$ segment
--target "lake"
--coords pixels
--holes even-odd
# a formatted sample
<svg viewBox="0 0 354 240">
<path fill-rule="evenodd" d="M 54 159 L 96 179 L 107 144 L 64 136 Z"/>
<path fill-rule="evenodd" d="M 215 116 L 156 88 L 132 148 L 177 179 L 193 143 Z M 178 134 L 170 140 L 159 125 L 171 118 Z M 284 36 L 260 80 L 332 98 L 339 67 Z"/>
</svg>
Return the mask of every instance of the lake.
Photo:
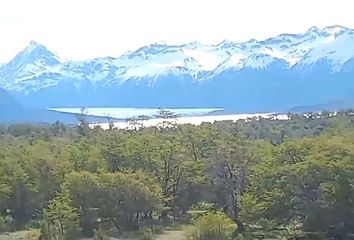
<svg viewBox="0 0 354 240">
<path fill-rule="evenodd" d="M 91 116 L 102 117 L 109 117 L 117 119 L 128 119 L 140 116 L 156 117 L 161 109 L 155 108 L 86 108 L 86 114 Z M 214 113 L 223 111 L 223 108 L 164 108 L 164 109 L 179 115 L 183 117 L 192 116 L 203 116 Z M 48 110 L 58 112 L 64 113 L 79 114 L 81 113 L 81 108 L 48 108 Z"/>
</svg>

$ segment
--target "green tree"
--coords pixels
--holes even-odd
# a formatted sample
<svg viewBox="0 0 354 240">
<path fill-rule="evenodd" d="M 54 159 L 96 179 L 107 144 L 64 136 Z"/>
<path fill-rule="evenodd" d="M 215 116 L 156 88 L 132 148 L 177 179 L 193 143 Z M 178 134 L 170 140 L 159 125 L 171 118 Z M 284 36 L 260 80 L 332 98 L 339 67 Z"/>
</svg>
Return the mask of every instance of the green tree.
<svg viewBox="0 0 354 240">
<path fill-rule="evenodd" d="M 348 139 L 324 136 L 325 137 L 296 141 L 286 142 L 273 152 L 273 157 L 265 159 L 255 166 L 252 173 L 251 184 L 248 191 L 242 198 L 243 219 L 250 224 L 254 224 L 262 218 L 273 222 L 275 226 L 280 227 L 301 230 L 301 234 L 311 239 L 324 239 L 324 234 L 327 238 L 346 239 L 352 234 L 354 207 L 351 200 L 354 196 L 353 185 L 349 184 L 354 180 L 354 170 L 352 162 L 354 155 L 352 142 L 348 142 Z"/>
<path fill-rule="evenodd" d="M 62 239 L 75 239 L 78 237 L 77 232 L 79 218 L 78 209 L 74 208 L 71 201 L 69 194 L 66 192 L 60 194 L 50 202 L 48 206 L 44 211 L 44 219 L 45 223 L 41 230 L 41 235 L 42 239 L 48 240 L 55 239 L 61 240 Z"/>
<path fill-rule="evenodd" d="M 70 194 L 72 201 L 72 205 L 79 210 L 80 216 L 80 227 L 84 236 L 87 237 L 92 237 L 94 233 L 94 228 L 96 227 L 99 216 L 97 212 L 100 207 L 100 197 L 102 197 L 99 190 L 99 186 L 98 177 L 95 173 L 85 172 L 73 172 L 66 175 L 65 180 L 63 186 L 64 191 Z"/>
<path fill-rule="evenodd" d="M 154 178 L 142 172 L 137 172 L 135 173 L 129 172 L 123 173 L 103 173 L 99 175 L 99 179 L 101 194 L 101 198 L 99 199 L 100 213 L 101 217 L 113 223 L 116 227 L 126 229 L 139 229 L 139 221 L 144 217 L 148 216 L 154 211 L 160 211 L 161 207 L 162 193 L 161 188 Z"/>
</svg>

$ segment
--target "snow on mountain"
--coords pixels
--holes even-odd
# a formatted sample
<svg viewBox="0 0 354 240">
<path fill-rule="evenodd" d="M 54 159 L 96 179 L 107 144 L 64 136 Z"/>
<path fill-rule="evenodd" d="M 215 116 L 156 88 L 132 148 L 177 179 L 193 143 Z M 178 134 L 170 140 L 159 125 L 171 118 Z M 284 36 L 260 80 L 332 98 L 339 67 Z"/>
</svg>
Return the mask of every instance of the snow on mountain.
<svg viewBox="0 0 354 240">
<path fill-rule="evenodd" d="M 0 87 L 12 92 L 26 94 L 59 85 L 73 84 L 77 90 L 83 85 L 88 84 L 95 86 L 109 86 L 113 84 L 123 84 L 133 79 L 137 85 L 140 80 L 147 80 L 151 87 L 162 77 L 172 76 L 179 78 L 189 77 L 196 82 L 203 82 L 214 78 L 223 73 L 230 71 L 238 72 L 246 69 L 265 70 L 273 64 L 279 62 L 284 63 L 284 68 L 291 69 L 295 67 L 310 67 L 321 61 L 327 62 L 333 73 L 339 72 L 344 65 L 354 57 L 354 30 L 339 26 L 332 26 L 321 29 L 314 27 L 301 34 L 283 34 L 275 37 L 260 41 L 252 39 L 246 42 L 237 43 L 227 40 L 215 45 L 208 45 L 198 42 L 187 43 L 181 46 L 161 44 L 153 44 L 127 53 L 117 58 L 106 57 L 83 61 L 63 61 L 55 54 L 48 50 L 45 46 L 32 42 L 9 63 L 0 66 Z"/>
<path fill-rule="evenodd" d="M 339 71 L 344 64 L 354 56 L 354 31 L 347 31 L 343 28 L 337 27 L 329 27 L 325 28 L 322 34 L 325 33 L 324 37 L 319 31 L 319 35 L 320 35 L 316 41 L 316 45 L 312 45 L 309 52 L 304 56 L 302 64 L 313 64 L 322 59 L 328 60 L 333 68 L 333 71 Z"/>
<path fill-rule="evenodd" d="M 37 43 L 32 41 L 26 49 L 21 52 L 11 61 L 7 64 L 4 64 L 0 69 L 0 86 L 7 90 L 25 90 L 30 87 L 34 90 L 38 90 L 39 88 L 51 86 L 56 84 L 57 82 L 48 77 L 54 68 L 60 64 L 60 60 L 55 54 L 51 52 L 45 47 Z"/>
<path fill-rule="evenodd" d="M 214 47 L 205 45 L 200 43 L 192 43 L 179 46 L 156 45 L 156 44 L 141 48 L 134 52 L 124 55 L 114 60 L 114 65 L 120 68 L 116 72 L 117 77 L 124 81 L 133 78 L 143 78 L 148 77 L 153 78 L 160 75 L 171 73 L 177 74 L 180 73 L 187 73 L 194 77 L 196 77 L 198 73 L 214 70 L 227 55 L 225 52 L 219 51 Z"/>
</svg>

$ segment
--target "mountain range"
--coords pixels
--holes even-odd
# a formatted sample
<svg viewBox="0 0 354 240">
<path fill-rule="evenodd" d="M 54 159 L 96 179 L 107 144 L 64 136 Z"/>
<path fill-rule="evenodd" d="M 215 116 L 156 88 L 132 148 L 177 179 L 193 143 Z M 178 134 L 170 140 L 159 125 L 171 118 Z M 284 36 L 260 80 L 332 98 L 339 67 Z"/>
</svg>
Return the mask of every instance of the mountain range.
<svg viewBox="0 0 354 240">
<path fill-rule="evenodd" d="M 216 45 L 208 45 L 198 42 L 194 42 L 181 45 L 152 44 L 116 57 L 97 58 L 84 61 L 64 61 L 56 54 L 39 43 L 32 42 L 9 62 L 0 65 L 0 86 L 13 96 L 22 106 L 34 108 L 67 107 L 166 107 L 175 108 L 198 107 L 221 107 L 233 112 L 252 112 L 287 111 L 296 106 L 321 105 L 337 101 L 352 102 L 354 98 L 354 30 L 340 26 L 331 26 L 323 28 L 313 27 L 301 34 L 284 34 L 264 40 L 252 40 L 239 43 L 226 40 Z"/>
</svg>

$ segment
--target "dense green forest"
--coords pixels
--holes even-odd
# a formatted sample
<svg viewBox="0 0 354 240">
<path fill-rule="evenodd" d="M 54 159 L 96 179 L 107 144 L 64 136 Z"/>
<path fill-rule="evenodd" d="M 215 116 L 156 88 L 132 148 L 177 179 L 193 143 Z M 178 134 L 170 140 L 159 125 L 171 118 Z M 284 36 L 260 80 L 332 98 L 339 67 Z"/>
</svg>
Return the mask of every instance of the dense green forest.
<svg viewBox="0 0 354 240">
<path fill-rule="evenodd" d="M 180 125 L 174 121 L 172 127 L 156 127 L 137 130 L 121 130 L 113 129 L 105 131 L 99 128 L 90 129 L 82 116 L 79 126 L 67 126 L 59 122 L 50 126 L 40 125 L 1 125 L 0 131 L 0 233 L 27 229 L 38 229 L 38 237 L 29 239 L 78 239 L 85 238 L 104 239 L 127 232 L 136 233 L 136 239 L 150 239 L 171 225 L 188 225 L 186 239 L 195 240 L 260 239 L 354 239 L 354 116 L 348 111 L 333 116 L 329 112 L 318 115 L 292 115 L 290 121 L 252 120 L 234 122 L 220 122 L 198 126 Z"/>
</svg>

